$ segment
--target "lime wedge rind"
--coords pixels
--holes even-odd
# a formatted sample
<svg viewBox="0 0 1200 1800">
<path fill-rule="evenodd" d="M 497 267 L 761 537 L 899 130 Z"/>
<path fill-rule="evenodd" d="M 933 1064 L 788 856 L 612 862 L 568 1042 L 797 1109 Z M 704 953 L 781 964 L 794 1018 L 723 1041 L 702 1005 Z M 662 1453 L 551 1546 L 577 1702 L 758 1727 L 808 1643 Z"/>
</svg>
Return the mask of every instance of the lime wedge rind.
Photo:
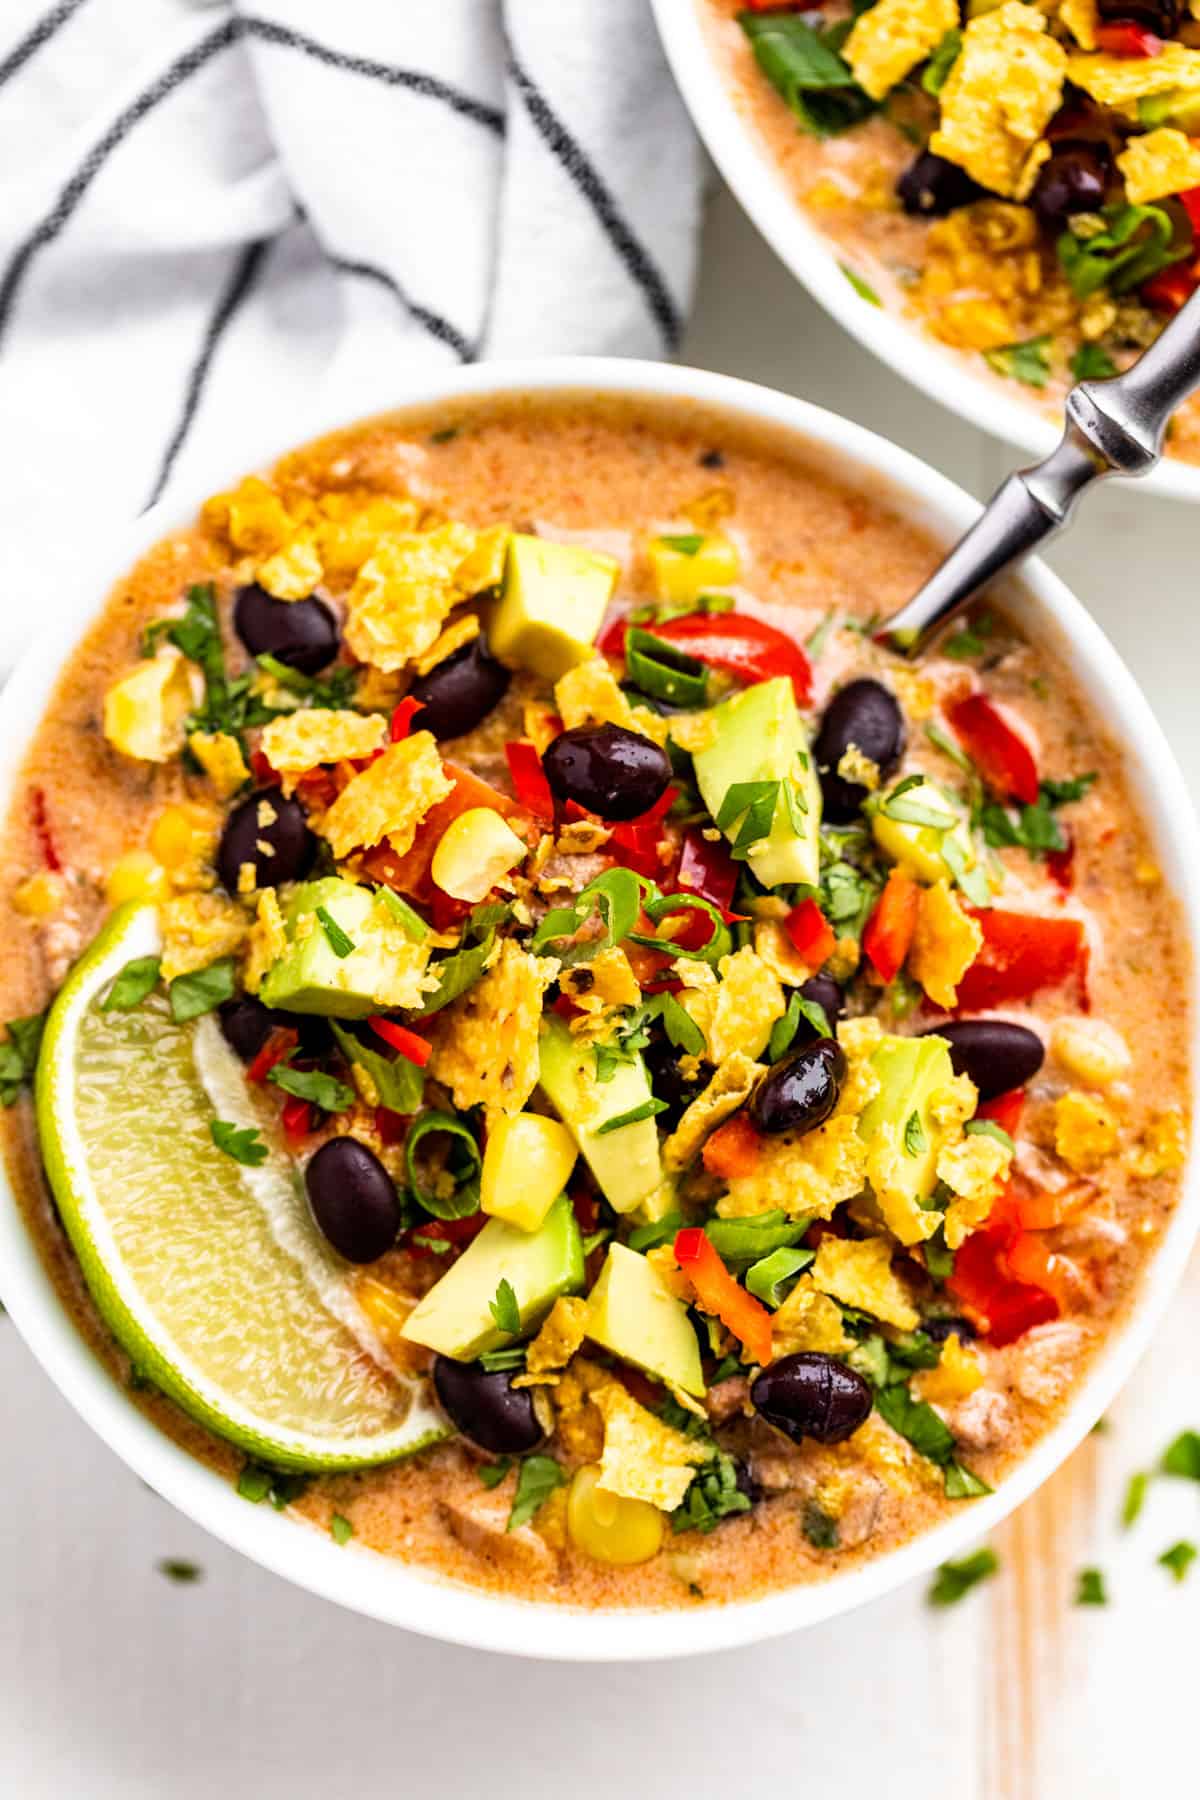
<svg viewBox="0 0 1200 1800">
<path fill-rule="evenodd" d="M 176 1027 L 159 996 L 128 1014 L 99 1012 L 95 1003 L 124 963 L 159 949 L 154 908 L 132 905 L 117 912 L 66 982 L 50 1013 L 35 1083 L 44 1166 L 96 1307 L 140 1372 L 201 1423 L 257 1458 L 283 1468 L 321 1472 L 361 1468 L 409 1456 L 449 1435 L 420 1382 L 387 1373 L 343 1270 L 310 1226 L 291 1162 L 276 1151 L 257 1171 L 244 1168 L 213 1146 L 208 1126 L 215 1115 L 243 1124 L 258 1123 L 242 1074 L 212 1019 Z"/>
</svg>

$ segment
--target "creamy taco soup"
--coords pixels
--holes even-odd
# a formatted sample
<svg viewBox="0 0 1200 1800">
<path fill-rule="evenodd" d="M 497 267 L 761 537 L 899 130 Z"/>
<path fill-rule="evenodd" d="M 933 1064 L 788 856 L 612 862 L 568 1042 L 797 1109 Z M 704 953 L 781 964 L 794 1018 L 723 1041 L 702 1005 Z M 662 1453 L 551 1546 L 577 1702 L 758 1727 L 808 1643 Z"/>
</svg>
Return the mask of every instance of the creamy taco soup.
<svg viewBox="0 0 1200 1800">
<path fill-rule="evenodd" d="M 840 487 L 814 451 L 695 408 L 577 398 L 390 417 L 321 440 L 211 500 L 121 580 L 71 661 L 30 749 L 3 839 L 5 1155 L 31 1230 L 81 1331 L 135 1401 L 256 1504 L 269 1500 L 334 1536 L 489 1589 L 581 1605 L 700 1605 L 819 1578 L 888 1549 L 990 1490 L 1049 1426 L 1126 1308 L 1175 1202 L 1187 1135 L 1189 971 L 1179 919 L 1126 786 L 1121 753 L 1045 645 L 983 609 L 915 667 L 876 646 L 870 628 L 928 574 L 936 549 L 876 493 Z"/>
<path fill-rule="evenodd" d="M 971 370 L 1056 417 L 1073 381 L 1112 375 L 1135 359 L 1200 282 L 1200 24 L 1178 0 L 968 0 L 879 0 L 805 8 L 769 0 L 696 0 L 706 36 L 737 107 L 813 222 L 836 245 L 847 278 L 865 300 L 903 313 L 970 364 Z M 1167 449 L 1187 461 L 1200 461 L 1200 406 L 1193 400 L 1174 419 Z"/>
</svg>

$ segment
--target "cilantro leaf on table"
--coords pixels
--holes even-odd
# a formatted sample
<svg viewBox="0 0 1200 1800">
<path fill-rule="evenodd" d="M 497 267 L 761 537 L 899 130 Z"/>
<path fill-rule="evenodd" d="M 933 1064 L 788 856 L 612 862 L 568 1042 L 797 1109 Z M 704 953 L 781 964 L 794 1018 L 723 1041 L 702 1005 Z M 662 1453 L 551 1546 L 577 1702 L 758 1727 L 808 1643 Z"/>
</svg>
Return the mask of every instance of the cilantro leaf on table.
<svg viewBox="0 0 1200 1800">
<path fill-rule="evenodd" d="M 1164 1454 L 1161 1467 L 1165 1474 L 1200 1482 L 1200 1432 L 1188 1429 L 1182 1432 L 1175 1438 Z"/>
<path fill-rule="evenodd" d="M 1180 1540 L 1161 1553 L 1156 1560 L 1159 1565 L 1169 1570 L 1177 1582 L 1182 1582 L 1186 1577 L 1192 1563 L 1196 1558 L 1198 1553 L 1196 1545 L 1188 1540 Z"/>
<path fill-rule="evenodd" d="M 1104 1606 L 1108 1604 L 1108 1596 L 1103 1572 L 1097 1568 L 1090 1567 L 1079 1570 L 1077 1574 L 1074 1602 L 1075 1606 Z"/>
<path fill-rule="evenodd" d="M 935 1607 L 945 1607 L 955 1604 L 980 1583 L 994 1575 L 999 1569 L 999 1558 L 991 1548 L 986 1547 L 958 1561 L 948 1561 L 940 1565 L 927 1594 L 928 1605 Z"/>
</svg>

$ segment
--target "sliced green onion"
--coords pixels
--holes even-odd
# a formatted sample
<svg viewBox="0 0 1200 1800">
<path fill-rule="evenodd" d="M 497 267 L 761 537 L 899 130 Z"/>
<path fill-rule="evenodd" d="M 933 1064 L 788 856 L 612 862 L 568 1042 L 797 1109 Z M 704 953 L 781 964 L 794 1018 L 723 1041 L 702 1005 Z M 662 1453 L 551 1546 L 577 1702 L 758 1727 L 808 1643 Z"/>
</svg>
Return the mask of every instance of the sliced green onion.
<svg viewBox="0 0 1200 1800">
<path fill-rule="evenodd" d="M 438 1111 L 430 1111 L 421 1115 L 410 1128 L 405 1147 L 405 1159 L 409 1183 L 413 1196 L 421 1207 L 435 1218 L 451 1220 L 473 1216 L 480 1208 L 479 1180 L 482 1159 L 475 1137 L 465 1124 L 454 1115 Z M 453 1177 L 455 1185 L 450 1194 L 437 1194 L 426 1186 L 417 1162 L 417 1149 L 427 1137 L 440 1135 L 452 1140 L 451 1156 L 447 1160 L 446 1169 Z"/>
</svg>

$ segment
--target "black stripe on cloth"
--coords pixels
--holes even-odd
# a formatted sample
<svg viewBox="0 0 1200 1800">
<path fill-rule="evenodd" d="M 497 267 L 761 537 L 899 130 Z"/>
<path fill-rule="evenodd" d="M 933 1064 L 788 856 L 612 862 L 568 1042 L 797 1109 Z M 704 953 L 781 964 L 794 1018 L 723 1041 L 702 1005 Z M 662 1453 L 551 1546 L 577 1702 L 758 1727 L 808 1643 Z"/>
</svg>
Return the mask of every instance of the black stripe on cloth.
<svg viewBox="0 0 1200 1800">
<path fill-rule="evenodd" d="M 59 4 L 52 8 L 36 22 L 6 57 L 0 60 L 0 87 L 16 74 L 33 55 L 57 33 L 84 4 L 84 0 L 60 0 Z"/>
<path fill-rule="evenodd" d="M 455 111 L 501 136 L 505 133 L 503 113 L 429 74 L 337 51 L 295 30 L 256 16 L 242 16 L 238 27 L 245 36 L 264 42 L 296 50 L 330 67 L 360 75 L 440 101 Z"/>
<path fill-rule="evenodd" d="M 679 312 L 657 267 L 624 218 L 615 199 L 576 140 L 571 136 L 509 48 L 508 70 L 536 130 L 591 207 L 630 276 L 642 292 L 669 349 L 677 348 L 683 327 Z"/>
<path fill-rule="evenodd" d="M 169 479 L 197 412 L 216 353 L 228 327 L 250 292 L 269 246 L 269 239 L 257 240 L 240 251 L 231 275 L 222 292 L 209 320 L 198 352 L 188 376 L 180 415 L 165 450 L 156 480 L 145 504 L 148 508 L 159 499 Z"/>
<path fill-rule="evenodd" d="M 398 282 L 385 269 L 363 262 L 331 257 L 332 267 L 344 274 L 372 281 L 386 288 L 415 320 L 419 323 L 435 338 L 452 349 L 462 362 L 474 361 L 477 349 L 467 337 L 442 316 L 413 300 Z"/>
<path fill-rule="evenodd" d="M 61 191 L 51 210 L 16 250 L 0 283 L 0 344 L 8 324 L 18 292 L 36 254 L 59 236 L 108 158 L 144 117 L 221 51 L 236 41 L 236 24 L 229 19 L 179 57 L 119 115 Z"/>
</svg>

